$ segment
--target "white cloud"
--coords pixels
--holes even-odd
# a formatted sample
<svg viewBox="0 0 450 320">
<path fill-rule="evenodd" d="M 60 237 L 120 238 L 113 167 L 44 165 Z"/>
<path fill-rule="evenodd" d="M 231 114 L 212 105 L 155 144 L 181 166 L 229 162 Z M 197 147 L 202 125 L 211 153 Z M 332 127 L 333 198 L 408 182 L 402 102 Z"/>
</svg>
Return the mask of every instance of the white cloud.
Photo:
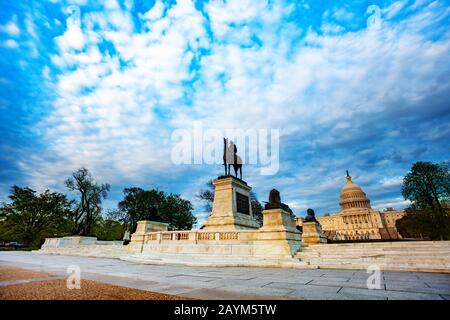
<svg viewBox="0 0 450 320">
<path fill-rule="evenodd" d="M 340 21 L 351 21 L 354 17 L 354 13 L 353 13 L 349 11 L 344 8 L 337 8 L 332 14 L 332 16 L 336 19 Z"/>
<path fill-rule="evenodd" d="M 50 74 L 51 71 L 49 67 L 48 66 L 44 66 L 44 68 L 42 70 L 42 74 L 43 78 L 47 81 L 51 81 Z"/>
<path fill-rule="evenodd" d="M 27 32 L 33 39 L 37 40 L 38 39 L 37 30 L 36 32 L 36 27 L 31 17 L 30 18 L 29 14 L 25 20 L 25 24 Z"/>
<path fill-rule="evenodd" d="M 2 46 L 10 49 L 14 49 L 19 48 L 19 46 L 18 42 L 12 39 L 8 39 L 2 42 Z"/>
<path fill-rule="evenodd" d="M 323 23 L 321 27 L 321 29 L 324 33 L 331 34 L 336 34 L 341 32 L 345 29 L 341 26 L 337 24 L 331 23 Z"/>
<path fill-rule="evenodd" d="M 0 31 L 1 31 L 7 34 L 12 37 L 16 37 L 20 35 L 20 29 L 17 24 L 17 16 L 13 16 L 12 20 L 7 23 L 3 25 L 0 25 Z"/>
<path fill-rule="evenodd" d="M 299 140 L 313 147 L 327 146 L 331 149 L 337 143 L 354 139 L 362 130 L 354 124 L 389 110 L 392 100 L 414 101 L 425 97 L 431 90 L 438 91 L 449 85 L 440 81 L 449 71 L 446 62 L 450 48 L 448 35 L 432 42 L 420 30 L 445 17 L 443 6 L 427 8 L 395 24 L 387 21 L 381 30 L 361 30 L 339 34 L 343 29 L 335 29 L 337 25 L 322 25 L 327 33 L 322 36 L 309 27 L 305 38 L 300 37 L 305 27 L 288 21 L 293 8 L 266 1 L 211 1 L 204 5 L 213 35 L 208 35 L 206 18 L 191 1 L 185 0 L 172 5 L 163 16 L 164 5 L 159 1 L 141 17 L 144 28 L 138 31 L 129 12 L 123 11 L 115 1 L 108 3 L 104 11 L 83 13 L 81 24 L 69 24 L 65 33 L 55 39 L 59 52 L 51 58 L 56 69 L 48 84 L 57 95 L 51 115 L 38 127 L 44 130 L 52 160 L 39 157 L 29 159 L 41 167 L 33 175 L 34 181 L 54 181 L 56 176 L 65 175 L 83 164 L 112 183 L 127 179 L 144 181 L 164 170 L 174 179 L 192 168 L 173 167 L 170 162 L 170 135 L 172 128 L 191 127 L 193 121 L 200 119 L 205 125 L 216 128 L 280 128 L 284 136 L 295 132 Z M 299 209 L 322 203 L 316 196 L 327 190 L 339 190 L 344 182 L 340 172 L 325 179 L 324 174 L 351 161 L 346 159 L 314 162 L 312 174 L 306 175 L 302 166 L 289 168 L 289 176 L 278 180 L 251 175 L 251 179 L 260 186 L 278 183 L 286 191 L 286 200 Z M 318 127 L 330 128 L 326 135 L 308 137 Z M 348 11 L 334 11 L 335 19 L 351 19 Z M 113 49 L 109 52 L 101 52 L 98 45 L 106 42 Z M 326 200 L 333 206 L 338 204 L 337 197 Z M 381 177 L 369 176 L 367 181 L 373 181 Z"/>
<path fill-rule="evenodd" d="M 70 20 L 68 20 L 66 32 L 61 36 L 54 38 L 59 48 L 63 52 L 73 50 L 81 50 L 85 47 L 86 43 L 86 36 L 82 31 L 79 23 L 69 23 Z"/>
<path fill-rule="evenodd" d="M 393 3 L 388 7 L 382 10 L 382 14 L 383 13 L 385 18 L 388 19 L 390 19 L 397 15 L 407 4 L 410 1 L 406 0 L 402 0 L 404 1 L 397 1 Z"/>
<path fill-rule="evenodd" d="M 54 111 L 39 127 L 44 130 L 49 146 L 60 165 L 50 169 L 50 164 L 41 160 L 42 173 L 46 170 L 58 175 L 83 165 L 90 167 L 101 176 L 132 177 L 143 180 L 142 171 L 162 170 L 170 167 L 170 133 L 156 123 L 154 111 L 156 107 L 165 108 L 182 98 L 182 82 L 191 79 L 189 68 L 193 55 L 186 49 L 197 50 L 200 41 L 204 42 L 205 32 L 201 25 L 205 20 L 190 1 L 179 3 L 171 8 L 162 20 L 167 22 L 163 26 L 164 34 L 153 29 L 140 33 L 135 33 L 132 21 L 129 15 L 111 3 L 103 15 L 91 14 L 81 17 L 83 24 L 69 24 L 65 33 L 55 39 L 60 52 L 52 57 L 52 61 L 61 71 L 56 82 L 49 83 L 59 97 L 54 103 Z M 99 53 L 98 44 L 103 39 L 111 42 L 118 55 L 113 57 L 106 53 Z M 106 22 L 102 30 L 92 37 L 93 27 Z M 41 177 L 36 173 L 33 181 L 38 184 Z M 129 63 L 124 67 L 120 65 L 119 58 Z M 110 163 L 109 167 L 105 167 L 105 162 Z"/>
<path fill-rule="evenodd" d="M 397 186 L 401 186 L 403 182 L 403 177 L 393 177 L 391 178 L 384 178 L 381 182 L 380 187 L 388 187 Z"/>
<path fill-rule="evenodd" d="M 397 197 L 398 198 L 386 199 L 381 201 L 377 201 L 372 203 L 372 207 L 377 210 L 383 210 L 390 207 L 395 209 L 400 210 L 410 205 L 411 205 L 410 201 Z"/>
</svg>

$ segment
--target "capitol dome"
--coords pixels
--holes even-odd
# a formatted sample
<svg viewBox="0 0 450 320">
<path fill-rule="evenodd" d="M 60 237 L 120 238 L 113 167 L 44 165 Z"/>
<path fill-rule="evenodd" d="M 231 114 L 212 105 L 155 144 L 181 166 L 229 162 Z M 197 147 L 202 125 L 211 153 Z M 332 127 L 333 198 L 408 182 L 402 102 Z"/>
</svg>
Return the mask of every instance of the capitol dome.
<svg viewBox="0 0 450 320">
<path fill-rule="evenodd" d="M 341 210 L 346 210 L 356 208 L 360 209 L 365 208 L 369 209 L 371 208 L 369 199 L 367 199 L 366 195 L 361 188 L 361 187 L 353 182 L 351 177 L 347 170 L 346 182 L 341 192 L 340 197 L 340 204 Z"/>
</svg>

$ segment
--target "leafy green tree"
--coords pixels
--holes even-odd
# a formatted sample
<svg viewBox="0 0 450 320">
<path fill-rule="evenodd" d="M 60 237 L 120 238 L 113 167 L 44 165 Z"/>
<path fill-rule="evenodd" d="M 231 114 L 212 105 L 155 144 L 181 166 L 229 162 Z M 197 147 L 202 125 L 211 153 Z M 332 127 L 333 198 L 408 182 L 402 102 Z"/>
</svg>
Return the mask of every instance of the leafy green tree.
<svg viewBox="0 0 450 320">
<path fill-rule="evenodd" d="M 187 200 L 183 199 L 178 195 L 171 194 L 167 195 L 162 191 L 153 189 L 151 190 L 144 190 L 140 188 L 133 187 L 124 189 L 124 199 L 119 202 L 117 211 L 111 216 L 116 219 L 130 226 L 132 232 L 136 229 L 137 221 L 142 220 L 149 220 L 169 223 L 169 228 L 182 230 L 191 229 L 196 222 L 196 218 L 192 213 L 192 204 Z"/>
<path fill-rule="evenodd" d="M 73 213 L 72 218 L 74 225 L 74 233 L 81 235 L 87 236 L 92 234 L 92 228 L 95 222 L 101 215 L 101 207 L 102 199 L 105 199 L 110 188 L 110 184 L 98 184 L 93 178 L 90 172 L 85 168 L 80 168 L 71 175 L 73 176 L 64 182 L 69 190 L 75 192 L 79 195 L 79 199 L 76 210 Z"/>
<path fill-rule="evenodd" d="M 119 222 L 111 219 L 104 219 L 102 218 L 97 220 L 93 227 L 92 234 L 100 240 L 112 241 L 115 240 L 122 240 L 124 233 L 125 229 L 123 225 Z"/>
<path fill-rule="evenodd" d="M 155 189 L 146 191 L 140 188 L 133 187 L 123 189 L 124 199 L 118 203 L 118 210 L 116 217 L 120 221 L 129 225 L 131 230 L 134 231 L 138 221 L 142 220 L 159 221 L 163 221 L 159 213 L 161 204 L 165 201 L 165 196 L 163 192 Z"/>
<path fill-rule="evenodd" d="M 404 198 L 411 201 L 410 216 L 419 215 L 413 218 L 406 218 L 402 221 L 410 220 L 411 228 L 417 228 L 417 222 L 420 221 L 424 224 L 424 229 L 430 229 L 428 236 L 434 239 L 450 239 L 450 231 L 449 211 L 448 204 L 450 200 L 450 172 L 448 163 L 435 164 L 430 162 L 417 162 L 412 165 L 411 171 L 403 178 L 402 194 Z M 422 232 L 427 232 L 423 229 Z"/>
<path fill-rule="evenodd" d="M 9 242 L 14 240 L 9 233 L 10 228 L 7 226 L 6 221 L 7 220 L 0 220 L 0 242 Z"/>
<path fill-rule="evenodd" d="M 166 196 L 160 208 L 159 214 L 164 222 L 169 223 L 169 228 L 172 230 L 190 230 L 197 221 L 197 219 L 192 213 L 193 207 L 190 201 L 184 199 L 179 196 L 181 195 L 174 194 L 170 194 Z"/>
<path fill-rule="evenodd" d="M 26 247 L 31 246 L 36 248 L 45 237 L 54 236 L 69 235 L 72 227 L 72 223 L 70 219 L 72 212 L 72 203 L 67 199 L 65 195 L 47 190 L 42 195 L 27 187 L 23 188 L 17 186 L 13 186 L 9 198 L 12 202 L 0 205 L 0 214 L 4 219 L 1 225 L 3 236 L 9 240 L 19 241 Z"/>
<path fill-rule="evenodd" d="M 255 219 L 259 224 L 261 227 L 263 224 L 263 215 L 262 210 L 263 212 L 263 207 L 261 203 L 259 201 L 256 194 L 253 192 L 250 193 L 251 197 L 251 200 L 252 212 Z"/>
<path fill-rule="evenodd" d="M 398 231 L 402 236 L 404 238 L 429 239 L 436 239 L 435 231 L 430 218 L 430 210 L 419 210 L 411 208 L 406 208 L 407 215 L 396 221 L 396 227 Z"/>
</svg>

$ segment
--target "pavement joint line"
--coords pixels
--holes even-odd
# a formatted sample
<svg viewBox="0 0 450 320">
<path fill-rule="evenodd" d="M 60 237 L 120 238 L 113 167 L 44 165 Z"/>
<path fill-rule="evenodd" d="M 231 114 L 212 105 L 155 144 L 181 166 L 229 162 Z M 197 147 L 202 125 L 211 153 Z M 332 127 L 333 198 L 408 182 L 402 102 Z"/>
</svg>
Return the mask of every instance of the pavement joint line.
<svg viewBox="0 0 450 320">
<path fill-rule="evenodd" d="M 411 293 L 412 292 L 404 289 L 390 288 L 392 289 L 387 290 L 386 288 L 386 291 L 405 292 Z M 416 289 L 419 290 L 419 291 L 414 291 L 414 293 L 428 294 L 432 294 L 441 295 L 441 293 L 433 293 L 422 291 L 420 291 L 422 289 Z"/>
<path fill-rule="evenodd" d="M 235 276 L 230 277 L 234 279 L 237 280 L 241 280 L 245 281 L 257 279 L 259 277 L 255 276 L 257 277 L 248 278 L 242 279 L 244 278 L 237 279 L 233 278 Z M 223 279 L 222 277 L 221 279 Z"/>
<path fill-rule="evenodd" d="M 186 277 L 203 278 L 211 278 L 213 279 L 206 280 L 203 282 L 208 282 L 219 279 L 223 279 L 223 277 L 205 276 L 203 275 L 181 274 L 182 275 L 168 276 L 165 278 L 174 277 Z"/>
<path fill-rule="evenodd" d="M 309 286 L 313 286 L 324 287 L 322 286 L 329 287 L 342 287 L 338 285 L 328 284 L 308 284 Z M 348 288 L 361 289 L 361 287 L 349 286 L 351 287 L 345 287 Z M 384 290 L 382 289 L 373 289 L 376 290 Z M 372 289 L 367 289 L 370 290 Z"/>
<path fill-rule="evenodd" d="M 340 291 L 355 280 L 359 285 L 363 285 L 360 278 L 362 274 L 358 271 L 335 272 L 331 269 L 313 270 L 299 270 L 293 273 L 291 269 L 275 269 L 237 268 L 230 269 L 230 273 L 224 274 L 217 278 L 215 273 L 219 273 L 221 269 L 205 269 L 198 267 L 186 268 L 177 266 L 168 268 L 160 266 L 149 266 L 148 270 L 139 263 L 127 264 L 119 260 L 113 260 L 91 258 L 84 260 L 84 257 L 70 257 L 65 256 L 45 257 L 36 261 L 29 254 L 19 253 L 7 254 L 1 257 L 13 257 L 7 260 L 0 259 L 11 266 L 22 267 L 36 271 L 38 268 L 52 270 L 51 273 L 62 275 L 67 266 L 76 262 L 89 273 L 94 274 L 90 280 L 104 282 L 97 277 L 110 276 L 113 284 L 127 287 L 127 277 L 130 281 L 129 285 L 133 286 L 140 280 L 159 282 L 161 286 L 166 287 L 165 291 L 195 291 L 192 296 L 203 294 L 204 290 L 220 290 L 216 293 L 220 296 L 221 286 L 215 284 L 213 278 L 223 281 L 234 280 L 226 290 L 239 298 L 247 298 L 252 295 L 259 296 L 256 289 L 265 287 L 262 291 L 271 292 L 269 285 L 274 282 L 273 275 L 286 276 L 281 282 L 287 282 L 291 284 L 296 279 L 289 276 L 293 275 L 302 274 L 302 277 L 309 276 L 313 278 L 306 278 L 308 289 L 304 294 L 306 298 L 312 297 L 323 290 L 319 287 L 328 286 L 332 290 Z M 389 284 L 397 280 L 404 283 L 405 288 L 388 290 L 385 282 L 382 289 L 392 293 L 394 298 L 403 296 L 403 293 L 412 294 L 428 294 L 431 299 L 450 299 L 450 295 L 439 291 L 440 289 L 447 290 L 446 283 L 450 284 L 450 275 L 446 274 L 438 275 L 431 274 L 383 271 L 383 279 Z M 173 284 L 168 288 L 171 281 L 176 280 L 178 275 L 192 277 L 192 281 L 197 282 L 196 279 L 203 278 L 198 285 L 192 288 L 192 284 L 184 286 Z M 285 292 L 280 292 L 274 289 L 269 295 L 275 298 L 280 298 L 295 291 L 294 287 L 280 288 Z M 256 271 L 258 276 L 248 279 L 233 279 L 251 271 Z M 254 286 L 255 292 L 244 293 L 240 291 L 240 282 L 235 280 L 241 280 L 243 286 L 247 284 L 250 292 Z M 328 278 L 342 278 L 341 283 L 325 284 Z M 417 278 L 421 279 L 419 287 L 415 285 L 408 287 L 407 282 L 418 283 Z M 434 289 L 430 283 L 435 283 L 438 287 L 434 294 L 429 291 Z M 361 292 L 368 293 L 369 289 L 360 287 Z M 320 278 L 321 284 L 310 284 Z M 444 284 L 439 284 L 440 279 L 444 280 Z M 256 287 L 258 279 L 262 282 Z M 130 267 L 122 271 L 125 265 Z M 182 296 L 189 297 L 189 293 Z M 153 284 L 146 289 L 150 290 Z M 105 264 L 109 267 L 102 268 Z M 158 273 L 153 275 L 152 271 Z M 49 277 L 44 280 L 51 280 Z M 141 275 L 141 279 L 137 278 Z"/>
<path fill-rule="evenodd" d="M 261 287 L 265 287 L 273 283 L 276 283 L 274 282 L 271 282 L 267 283 Z"/>
<path fill-rule="evenodd" d="M 296 289 L 291 289 L 293 290 L 286 293 L 287 294 L 282 295 L 282 297 L 286 297 L 290 294 L 296 291 Z"/>
</svg>

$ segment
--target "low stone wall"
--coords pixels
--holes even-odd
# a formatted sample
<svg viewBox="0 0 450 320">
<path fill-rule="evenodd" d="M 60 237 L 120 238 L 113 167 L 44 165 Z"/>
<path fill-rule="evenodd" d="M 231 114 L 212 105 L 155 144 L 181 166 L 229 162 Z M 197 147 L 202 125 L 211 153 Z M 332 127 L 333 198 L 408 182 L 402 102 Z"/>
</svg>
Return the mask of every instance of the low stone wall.
<svg viewBox="0 0 450 320">
<path fill-rule="evenodd" d="M 104 257 L 113 258 L 118 258 L 128 253 L 129 248 L 123 245 L 123 241 L 100 241 L 94 237 L 90 237 L 72 236 L 74 237 L 52 238 L 46 238 L 44 243 L 38 252 L 46 254 L 71 255 L 78 256 Z"/>
<path fill-rule="evenodd" d="M 146 234 L 141 243 L 132 242 L 130 251 L 136 253 L 178 253 L 187 254 L 191 253 L 220 254 L 253 255 L 276 256 L 291 257 L 300 249 L 301 243 L 299 238 L 295 239 L 292 234 L 290 239 L 285 238 L 283 231 L 276 232 L 272 231 L 268 232 L 261 230 L 259 231 L 245 231 L 213 232 L 194 231 L 174 232 L 154 232 Z M 289 244 L 289 239 L 293 242 Z"/>
<path fill-rule="evenodd" d="M 149 221 L 140 221 L 136 232 L 132 236 L 130 245 L 130 252 L 137 254 L 171 254 L 176 253 L 181 254 L 194 254 L 234 256 L 257 256 L 262 257 L 286 259 L 292 258 L 300 249 L 302 244 L 300 232 L 296 229 L 294 223 L 287 223 L 271 224 L 267 218 L 263 227 L 257 230 L 216 230 L 164 231 L 150 232 L 146 231 L 153 222 Z M 290 218 L 289 214 L 279 209 L 267 211 L 265 217 L 281 218 L 285 216 Z"/>
</svg>

